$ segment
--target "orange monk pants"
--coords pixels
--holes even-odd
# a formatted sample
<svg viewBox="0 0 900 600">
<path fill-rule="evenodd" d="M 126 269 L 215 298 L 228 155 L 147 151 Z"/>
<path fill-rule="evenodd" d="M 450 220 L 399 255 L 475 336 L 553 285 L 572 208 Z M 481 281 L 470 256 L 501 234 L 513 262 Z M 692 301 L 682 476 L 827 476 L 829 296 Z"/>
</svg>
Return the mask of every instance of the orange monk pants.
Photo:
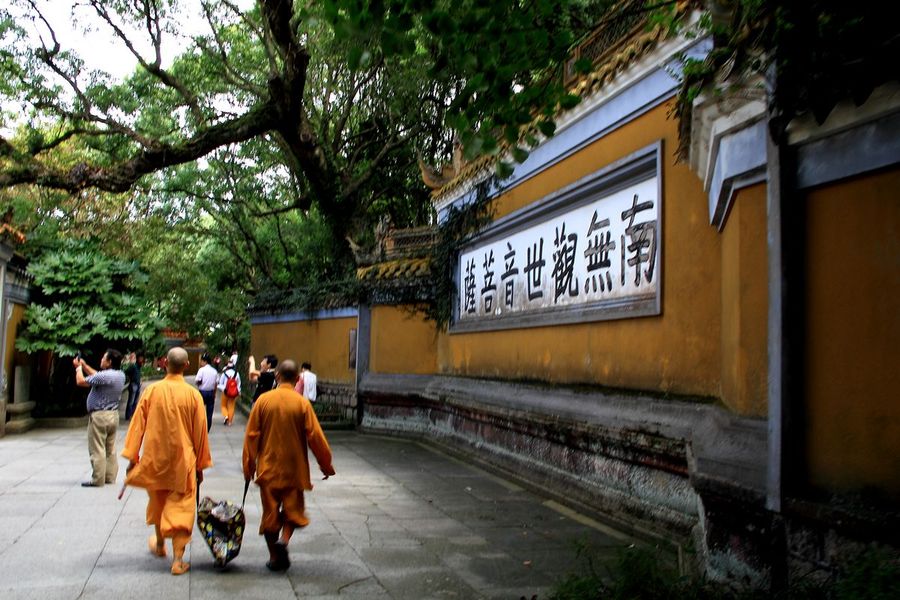
<svg viewBox="0 0 900 600">
<path fill-rule="evenodd" d="M 305 505 L 303 491 L 295 488 L 283 489 L 272 489 L 266 486 L 259 486 L 262 509 L 259 534 L 279 533 L 285 523 L 289 523 L 296 528 L 304 527 L 310 524 L 305 512 Z"/>
<path fill-rule="evenodd" d="M 147 525 L 159 525 L 163 538 L 185 538 L 189 541 L 193 531 L 194 523 L 196 502 L 195 497 L 196 492 L 194 488 L 188 493 L 179 493 L 168 490 L 148 490 L 149 500 L 146 515 Z"/>
<path fill-rule="evenodd" d="M 237 397 L 231 397 L 223 393 L 221 397 L 221 408 L 223 417 L 228 420 L 229 423 L 233 421 L 235 410 L 236 401 Z"/>
</svg>

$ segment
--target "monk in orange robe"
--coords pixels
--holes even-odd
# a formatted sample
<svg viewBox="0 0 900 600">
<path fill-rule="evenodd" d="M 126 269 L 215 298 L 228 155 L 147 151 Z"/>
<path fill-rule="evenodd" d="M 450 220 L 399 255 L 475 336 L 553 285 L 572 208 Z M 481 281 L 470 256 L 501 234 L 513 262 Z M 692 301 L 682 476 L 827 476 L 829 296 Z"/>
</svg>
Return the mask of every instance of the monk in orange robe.
<svg viewBox="0 0 900 600">
<path fill-rule="evenodd" d="M 154 534 L 149 541 L 150 552 L 159 557 L 166 557 L 165 538 L 171 538 L 174 558 L 171 568 L 172 575 L 179 575 L 188 571 L 191 565 L 183 560 L 185 548 L 190 541 L 194 524 L 197 487 L 203 479 L 202 470 L 212 466 L 208 440 L 205 408 L 198 390 L 184 381 L 183 372 L 188 362 L 187 352 L 182 348 L 177 347 L 170 350 L 167 357 L 167 374 L 164 380 L 150 385 L 143 393 L 133 416 L 125 440 L 122 455 L 130 461 L 125 481 L 126 485 L 145 488 L 148 492 L 147 523 L 154 526 Z"/>
<path fill-rule="evenodd" d="M 255 477 L 259 487 L 262 506 L 260 534 L 264 536 L 271 557 L 265 566 L 274 571 L 284 571 L 290 566 L 287 547 L 294 531 L 309 524 L 305 511 L 304 490 L 312 490 L 308 454 L 308 448 L 314 454 L 325 479 L 334 474 L 331 450 L 310 402 L 293 389 L 300 375 L 296 364 L 293 360 L 283 360 L 276 370 L 277 388 L 261 395 L 251 410 L 245 432 L 243 451 L 243 469 L 246 481 Z"/>
</svg>

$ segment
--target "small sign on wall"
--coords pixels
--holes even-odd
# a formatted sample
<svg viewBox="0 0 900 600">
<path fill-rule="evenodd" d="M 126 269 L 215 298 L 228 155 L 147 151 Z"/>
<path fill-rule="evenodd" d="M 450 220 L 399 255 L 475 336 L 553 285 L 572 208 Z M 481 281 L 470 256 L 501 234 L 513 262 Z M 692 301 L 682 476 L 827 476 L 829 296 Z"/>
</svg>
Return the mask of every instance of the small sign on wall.
<svg viewBox="0 0 900 600">
<path fill-rule="evenodd" d="M 660 314 L 662 197 L 659 171 L 661 144 L 656 144 L 605 168 L 523 210 L 497 221 L 460 251 L 457 264 L 457 292 L 455 318 L 450 331 L 490 330 Z"/>
<path fill-rule="evenodd" d="M 348 368 L 355 371 L 357 363 L 357 329 L 352 327 L 349 331 L 349 349 Z"/>
</svg>

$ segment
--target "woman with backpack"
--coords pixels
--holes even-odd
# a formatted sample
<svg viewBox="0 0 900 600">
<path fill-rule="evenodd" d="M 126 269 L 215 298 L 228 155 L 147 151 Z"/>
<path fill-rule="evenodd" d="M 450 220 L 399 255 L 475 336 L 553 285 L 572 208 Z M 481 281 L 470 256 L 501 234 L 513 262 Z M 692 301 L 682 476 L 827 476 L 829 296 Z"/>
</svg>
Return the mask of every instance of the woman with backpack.
<svg viewBox="0 0 900 600">
<path fill-rule="evenodd" d="M 227 426 L 232 426 L 237 398 L 240 396 L 241 384 L 240 376 L 234 364 L 229 361 L 219 378 L 219 387 L 222 391 L 222 399 L 221 404 L 224 420 L 223 424 Z"/>
</svg>

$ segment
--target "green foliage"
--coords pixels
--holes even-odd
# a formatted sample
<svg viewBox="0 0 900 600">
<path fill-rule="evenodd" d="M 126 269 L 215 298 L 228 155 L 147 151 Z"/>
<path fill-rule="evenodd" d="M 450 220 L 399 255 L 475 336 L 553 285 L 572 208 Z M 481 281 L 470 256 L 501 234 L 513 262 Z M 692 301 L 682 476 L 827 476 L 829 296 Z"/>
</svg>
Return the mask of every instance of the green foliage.
<svg viewBox="0 0 900 600">
<path fill-rule="evenodd" d="M 103 18 L 123 25 L 121 32 L 144 59 L 125 81 L 87 68 L 69 48 L 40 47 L 26 32 L 35 29 L 48 41 L 53 37 L 28 0 L 13 0 L 18 22 L 4 14 L 0 20 L 0 81 L 9 82 L 0 94 L 26 107 L 6 158 L 0 156 L 0 182 L 5 186 L 20 181 L 77 192 L 71 199 L 59 200 L 64 217 L 89 228 L 92 222 L 117 223 L 125 235 L 103 237 L 104 248 L 143 261 L 142 249 L 164 243 L 199 253 L 208 242 L 233 255 L 243 292 L 252 295 L 255 289 L 302 287 L 316 281 L 340 281 L 352 275 L 355 264 L 350 249 L 366 253 L 374 243 L 373 229 L 386 221 L 398 228 L 432 223 L 431 201 L 415 163 L 442 164 L 450 160 L 454 138 L 460 140 L 467 156 L 499 152 L 503 141 L 512 145 L 514 160 L 525 160 L 535 136 L 518 137 L 536 117 L 542 135 L 552 135 L 556 106 L 572 107 L 578 100 L 560 86 L 557 69 L 574 39 L 589 30 L 609 0 L 540 0 L 530 3 L 441 0 L 437 2 L 338 0 L 294 4 L 288 17 L 273 0 L 262 0 L 243 12 L 232 3 L 204 3 L 203 10 L 210 27 L 169 65 L 155 63 L 154 43 L 166 54 L 187 11 L 177 2 L 140 3 L 104 2 L 78 5 L 65 26 L 81 30 Z M 176 289 L 184 305 L 193 306 L 207 284 L 182 288 L 166 270 L 153 266 L 150 275 L 160 288 L 157 308 L 182 324 L 191 321 L 174 297 Z M 161 149 L 163 154 L 132 186 L 132 197 L 78 195 L 85 185 L 119 190 L 118 178 L 132 177 L 134 157 Z M 169 260 L 172 270 L 207 280 L 183 260 Z M 182 158 L 203 144 L 203 162 Z M 148 226 L 134 226 L 139 219 L 153 220 Z M 157 255 L 147 264 L 165 265 Z M 40 171 L 39 181 L 24 174 Z M 253 126 L 258 134 L 242 136 Z"/>
<path fill-rule="evenodd" d="M 900 562 L 878 549 L 869 549 L 850 561 L 834 576 L 824 580 L 807 577 L 796 577 L 785 590 L 774 590 L 743 587 L 739 588 L 723 583 L 713 582 L 701 576 L 683 576 L 678 574 L 670 557 L 665 556 L 659 549 L 632 546 L 619 551 L 613 560 L 603 560 L 588 546 L 580 544 L 578 548 L 579 569 L 561 578 L 550 596 L 551 600 L 828 600 L 868 600 L 897 598 L 900 593 Z"/>
<path fill-rule="evenodd" d="M 459 249 L 465 241 L 489 224 L 493 219 L 492 205 L 490 201 L 490 192 L 497 184 L 497 177 L 490 177 L 478 185 L 475 197 L 471 202 L 461 207 L 451 206 L 448 211 L 438 230 L 437 240 L 431 254 L 430 269 L 430 276 L 426 282 L 428 303 L 425 310 L 426 316 L 437 324 L 439 328 L 446 326 L 453 318 L 453 307 L 457 297 L 456 285 L 453 278 Z"/>
<path fill-rule="evenodd" d="M 773 0 L 741 0 L 733 3 L 718 3 L 718 12 L 704 14 L 700 22 L 701 34 L 711 35 L 716 45 L 704 61 L 687 60 L 675 113 L 679 120 L 681 142 L 678 154 L 685 158 L 689 140 L 692 102 L 701 91 L 716 94 L 741 86 L 753 76 L 765 77 L 774 93 L 769 97 L 773 136 L 780 140 L 788 123 L 797 116 L 810 114 L 821 124 L 839 101 L 851 100 L 858 105 L 864 102 L 875 87 L 897 78 L 897 69 L 884 61 L 886 57 L 900 55 L 900 29 L 895 6 L 870 2 L 850 3 L 839 0 L 818 0 L 786 3 Z M 672 10 L 657 11 L 655 18 L 676 30 L 681 25 Z"/>
<path fill-rule="evenodd" d="M 63 356 L 72 356 L 80 350 L 99 341 L 105 342 L 142 343 L 150 340 L 157 334 L 160 324 L 148 306 L 145 294 L 146 276 L 140 271 L 135 263 L 111 258 L 105 255 L 91 242 L 67 240 L 52 248 L 47 249 L 31 261 L 28 270 L 33 277 L 35 286 L 40 290 L 26 311 L 26 326 L 17 340 L 17 349 L 30 353 L 43 350 L 51 351 Z"/>
<path fill-rule="evenodd" d="M 500 153 L 502 143 L 510 144 L 514 160 L 524 161 L 538 134 L 553 136 L 555 110 L 579 102 L 560 86 L 557 68 L 573 40 L 590 29 L 610 2 L 603 0 L 540 0 L 531 3 L 441 0 L 437 2 L 336 0 L 295 4 L 287 21 L 271 0 L 242 11 L 232 3 L 204 3 L 204 17 L 211 26 L 170 64 L 155 63 L 154 43 L 166 54 L 187 11 L 178 2 L 134 3 L 117 1 L 77 5 L 65 27 L 109 29 L 97 23 L 98 15 L 126 25 L 122 32 L 145 59 L 126 79 L 88 69 L 70 48 L 43 48 L 26 31 L 36 30 L 53 39 L 28 0 L 13 0 L 19 21 L 0 14 L 0 95 L 25 107 L 0 159 L 0 182 L 32 181 L 38 188 L 15 187 L 17 212 L 36 245 L 64 236 L 95 239 L 105 255 L 138 262 L 148 278 L 147 293 L 151 310 L 167 324 L 228 347 L 246 339 L 245 309 L 261 290 L 302 290 L 286 301 L 307 306 L 325 303 L 331 288 L 354 277 L 354 253 L 366 254 L 375 246 L 375 226 L 409 227 L 433 223 L 432 204 L 415 163 L 440 164 L 449 161 L 456 138 L 469 156 Z M 163 148 L 163 155 L 124 195 L 83 190 L 114 180 L 134 173 L 130 160 Z M 440 296 L 450 288 L 444 255 L 437 290 L 423 286 L 412 297 Z M 48 309 L 33 321 L 65 331 L 66 315 Z M 453 218 L 441 246 L 464 233 Z M 172 157 L 190 153 L 203 144 L 203 162 Z M 41 180 L 18 179 L 19 174 L 38 165 Z M 449 295 L 434 315 L 449 315 Z M 512 165 L 500 162 L 497 174 L 506 175 Z M 83 183 L 100 172 L 109 179 Z M 521 137 L 535 119 L 537 130 Z M 260 133 L 241 137 L 252 126 Z M 106 323 L 115 336 L 125 334 Z"/>
<path fill-rule="evenodd" d="M 253 312 L 312 311 L 328 308 L 354 306 L 365 299 L 366 289 L 354 276 L 342 280 L 322 282 L 316 284 L 301 286 L 286 290 L 266 289 L 257 294 L 249 308 Z"/>
<path fill-rule="evenodd" d="M 837 578 L 833 588 L 833 597 L 837 600 L 884 600 L 900 598 L 900 558 L 896 557 L 892 559 L 890 555 L 876 548 L 872 548 L 862 553 L 851 562 Z"/>
</svg>

